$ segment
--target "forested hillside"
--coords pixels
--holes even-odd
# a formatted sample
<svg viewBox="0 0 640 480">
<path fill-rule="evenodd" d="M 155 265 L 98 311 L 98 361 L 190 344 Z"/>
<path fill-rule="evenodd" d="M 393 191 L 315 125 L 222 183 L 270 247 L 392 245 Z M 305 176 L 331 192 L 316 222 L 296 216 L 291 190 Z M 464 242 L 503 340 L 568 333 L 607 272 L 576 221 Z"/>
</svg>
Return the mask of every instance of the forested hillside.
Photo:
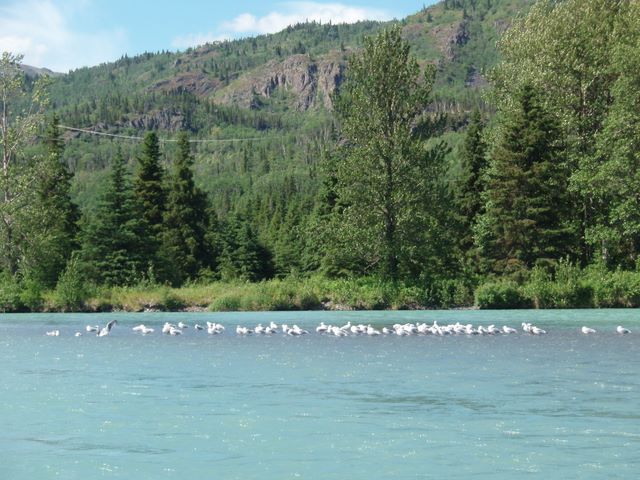
<svg viewBox="0 0 640 480">
<path fill-rule="evenodd" d="M 299 24 L 276 34 L 200 46 L 184 52 L 151 53 L 69 73 L 43 83 L 43 77 L 16 70 L 19 57 L 3 55 L 3 88 L 12 100 L 3 135 L 2 270 L 6 285 L 18 285 L 11 309 L 38 303 L 43 291 L 55 288 L 62 308 L 81 308 L 83 285 L 122 287 L 284 279 L 288 282 L 368 279 L 375 285 L 372 303 L 356 301 L 356 306 L 520 306 L 624 306 L 640 304 L 637 162 L 638 157 L 637 68 L 639 31 L 637 3 L 629 1 L 445 0 L 398 22 L 343 25 Z M 305 308 L 333 299 L 318 291 L 306 299 L 293 302 Z M 11 116 L 30 104 L 32 114 Z"/>
<path fill-rule="evenodd" d="M 143 137 L 145 130 L 155 130 L 161 138 L 173 138 L 177 130 L 187 130 L 193 139 L 255 139 L 246 141 L 196 143 L 195 164 L 197 183 L 209 194 L 214 209 L 222 219 L 234 213 L 250 220 L 261 241 L 275 254 L 277 271 L 284 274 L 303 267 L 299 253 L 304 249 L 296 229 L 305 221 L 303 213 L 312 210 L 320 182 L 319 165 L 323 150 L 333 140 L 332 95 L 344 79 L 348 58 L 362 46 L 363 39 L 387 25 L 379 22 L 363 22 L 351 25 L 299 24 L 277 34 L 200 46 L 181 53 L 162 52 L 121 59 L 112 64 L 76 70 L 55 81 L 51 87 L 52 106 L 63 125 Z M 486 71 L 497 62 L 495 42 L 514 16 L 528 7 L 529 0 L 483 0 L 475 1 L 445 1 L 425 9 L 401 21 L 403 34 L 421 65 L 436 64 L 438 73 L 429 109 L 433 111 L 437 133 L 456 145 L 456 132 L 462 131 L 474 106 L 486 107 L 479 93 L 486 85 Z M 120 148 L 132 171 L 140 142 L 116 140 L 65 132 L 66 147 L 64 157 L 74 175 L 73 196 L 85 212 L 94 208 L 116 150 Z M 162 144 L 165 162 L 171 156 L 172 144 Z M 296 254 L 280 251 L 284 244 Z M 283 258 L 297 258 L 293 263 Z"/>
</svg>

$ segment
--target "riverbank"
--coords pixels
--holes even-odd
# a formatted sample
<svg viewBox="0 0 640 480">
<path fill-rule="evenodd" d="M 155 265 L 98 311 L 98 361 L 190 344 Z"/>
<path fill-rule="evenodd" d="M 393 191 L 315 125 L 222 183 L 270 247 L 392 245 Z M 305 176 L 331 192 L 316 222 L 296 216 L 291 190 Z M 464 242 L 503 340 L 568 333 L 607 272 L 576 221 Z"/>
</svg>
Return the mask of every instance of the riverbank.
<svg viewBox="0 0 640 480">
<path fill-rule="evenodd" d="M 263 311 L 318 310 L 413 310 L 442 307 L 448 308 L 473 306 L 473 290 L 469 288 L 458 294 L 448 284 L 447 300 L 432 288 L 423 288 L 398 282 L 387 282 L 371 278 L 349 279 L 329 279 L 322 277 L 299 278 L 289 277 L 255 283 L 243 282 L 217 282 L 189 285 L 179 288 L 145 284 L 127 287 L 96 287 L 77 282 L 59 285 L 55 290 L 43 291 L 13 283 L 0 283 L 0 312 L 92 312 L 115 311 L 135 312 L 144 311 Z"/>
<path fill-rule="evenodd" d="M 607 271 L 597 268 L 580 269 L 572 266 L 565 266 L 558 269 L 553 277 L 541 270 L 534 270 L 522 279 L 490 279 L 476 282 L 459 280 L 440 281 L 425 285 L 388 282 L 373 278 L 345 279 L 329 279 L 322 277 L 276 279 L 257 283 L 223 282 L 190 285 L 180 288 L 146 284 L 129 287 L 94 287 L 81 282 L 61 283 L 54 290 L 42 291 L 27 283 L 0 282 L 0 312 L 91 312 L 114 311 L 136 312 L 143 311 L 281 311 L 304 310 L 402 310 L 470 308 L 490 309 L 537 308 L 640 308 L 640 271 Z"/>
<path fill-rule="evenodd" d="M 204 285 L 193 285 L 175 289 L 164 286 L 119 287 L 99 290 L 85 302 L 85 309 L 89 311 L 143 311 L 147 310 L 168 311 L 273 311 L 306 310 L 384 310 L 421 309 L 427 307 L 424 292 L 417 288 L 368 279 L 346 280 L 331 280 L 320 278 L 310 278 L 304 279 L 289 278 L 281 280 L 277 279 L 256 283 L 237 283 L 217 282 Z"/>
</svg>

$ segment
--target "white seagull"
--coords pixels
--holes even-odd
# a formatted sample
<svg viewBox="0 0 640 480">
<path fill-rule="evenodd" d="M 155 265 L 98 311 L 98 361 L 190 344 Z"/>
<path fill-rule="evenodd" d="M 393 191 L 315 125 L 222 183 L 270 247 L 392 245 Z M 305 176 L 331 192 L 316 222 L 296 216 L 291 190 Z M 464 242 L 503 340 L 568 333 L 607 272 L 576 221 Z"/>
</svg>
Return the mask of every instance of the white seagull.
<svg viewBox="0 0 640 480">
<path fill-rule="evenodd" d="M 584 334 L 592 334 L 596 333 L 596 330 L 592 328 L 586 327 L 588 326 L 584 326 L 581 328 L 581 332 Z"/>
<path fill-rule="evenodd" d="M 168 322 L 165 322 L 164 326 L 163 324 L 162 333 L 165 334 L 170 334 L 170 330 L 173 328 L 176 328 L 176 326 Z"/>
<path fill-rule="evenodd" d="M 616 330 L 618 334 L 624 335 L 625 334 L 631 333 L 630 330 L 625 328 L 621 326 L 617 326 Z"/>
<path fill-rule="evenodd" d="M 242 335 L 242 336 L 251 334 L 253 331 L 247 327 L 241 326 L 238 325 L 236 328 L 236 334 L 238 335 Z"/>
<path fill-rule="evenodd" d="M 99 337 L 108 336 L 113 326 L 118 323 L 115 319 L 107 323 L 107 325 L 101 329 L 97 335 Z"/>
</svg>

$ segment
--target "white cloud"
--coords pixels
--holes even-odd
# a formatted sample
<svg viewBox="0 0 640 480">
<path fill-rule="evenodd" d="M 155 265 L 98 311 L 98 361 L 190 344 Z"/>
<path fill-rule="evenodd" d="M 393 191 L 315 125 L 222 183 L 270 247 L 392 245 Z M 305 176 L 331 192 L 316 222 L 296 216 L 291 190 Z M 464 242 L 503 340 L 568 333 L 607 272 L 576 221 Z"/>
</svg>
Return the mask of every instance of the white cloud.
<svg viewBox="0 0 640 480">
<path fill-rule="evenodd" d="M 291 25 L 308 21 L 315 21 L 334 24 L 353 23 L 363 20 L 374 20 L 383 21 L 392 19 L 393 15 L 390 11 L 381 9 L 357 7 L 339 3 L 323 3 L 310 1 L 281 2 L 279 11 L 273 11 L 263 16 L 258 17 L 250 13 L 244 13 L 229 21 L 223 22 L 218 29 L 218 33 L 197 34 L 178 37 L 173 40 L 174 47 L 181 48 L 197 45 L 208 42 L 236 37 L 242 34 L 261 34 L 274 33 L 282 30 Z"/>
<path fill-rule="evenodd" d="M 288 2 L 282 4 L 284 11 L 274 11 L 260 18 L 248 13 L 241 14 L 231 21 L 223 23 L 223 29 L 238 33 L 257 33 L 264 34 L 277 32 L 291 25 L 313 20 L 325 23 L 331 22 L 335 24 L 344 23 L 354 23 L 361 20 L 389 20 L 394 16 L 388 11 L 379 9 L 356 7 L 338 3 L 323 3 L 308 1 Z"/>
<path fill-rule="evenodd" d="M 20 0 L 0 8 L 0 51 L 10 51 L 17 54 L 24 54 L 24 63 L 38 67 L 45 67 L 56 71 L 65 72 L 74 68 L 93 65 L 112 60 L 122 55 L 126 48 L 126 36 L 122 30 L 104 31 L 85 33 L 74 31 L 68 21 L 73 15 L 75 10 L 86 6 L 87 2 L 83 0 L 72 2 L 64 9 L 56 5 L 50 0 Z"/>
<path fill-rule="evenodd" d="M 219 35 L 209 32 L 211 33 L 204 33 L 188 34 L 175 37 L 172 41 L 172 47 L 178 49 L 183 49 L 200 45 L 207 43 L 212 43 L 229 39 L 232 38 L 228 35 Z"/>
</svg>

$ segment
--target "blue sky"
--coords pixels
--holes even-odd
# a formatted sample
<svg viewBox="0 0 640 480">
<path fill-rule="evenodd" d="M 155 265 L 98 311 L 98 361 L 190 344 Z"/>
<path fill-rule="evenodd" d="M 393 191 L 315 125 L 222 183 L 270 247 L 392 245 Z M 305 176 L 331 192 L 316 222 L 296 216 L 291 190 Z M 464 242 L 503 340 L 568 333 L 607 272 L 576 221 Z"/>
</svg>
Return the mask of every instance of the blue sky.
<svg viewBox="0 0 640 480">
<path fill-rule="evenodd" d="M 145 51 L 180 50 L 209 41 L 250 36 L 278 31 L 290 24 L 310 19 L 336 23 L 353 22 L 362 19 L 385 20 L 404 17 L 436 1 L 396 0 L 392 2 L 379 0 L 316 0 L 312 1 L 226 0 L 221 1 L 171 0 L 144 1 L 134 0 L 0 0 L 0 50 L 25 54 L 24 63 L 63 72 L 72 69 L 114 60 L 126 53 L 131 56 Z"/>
</svg>

